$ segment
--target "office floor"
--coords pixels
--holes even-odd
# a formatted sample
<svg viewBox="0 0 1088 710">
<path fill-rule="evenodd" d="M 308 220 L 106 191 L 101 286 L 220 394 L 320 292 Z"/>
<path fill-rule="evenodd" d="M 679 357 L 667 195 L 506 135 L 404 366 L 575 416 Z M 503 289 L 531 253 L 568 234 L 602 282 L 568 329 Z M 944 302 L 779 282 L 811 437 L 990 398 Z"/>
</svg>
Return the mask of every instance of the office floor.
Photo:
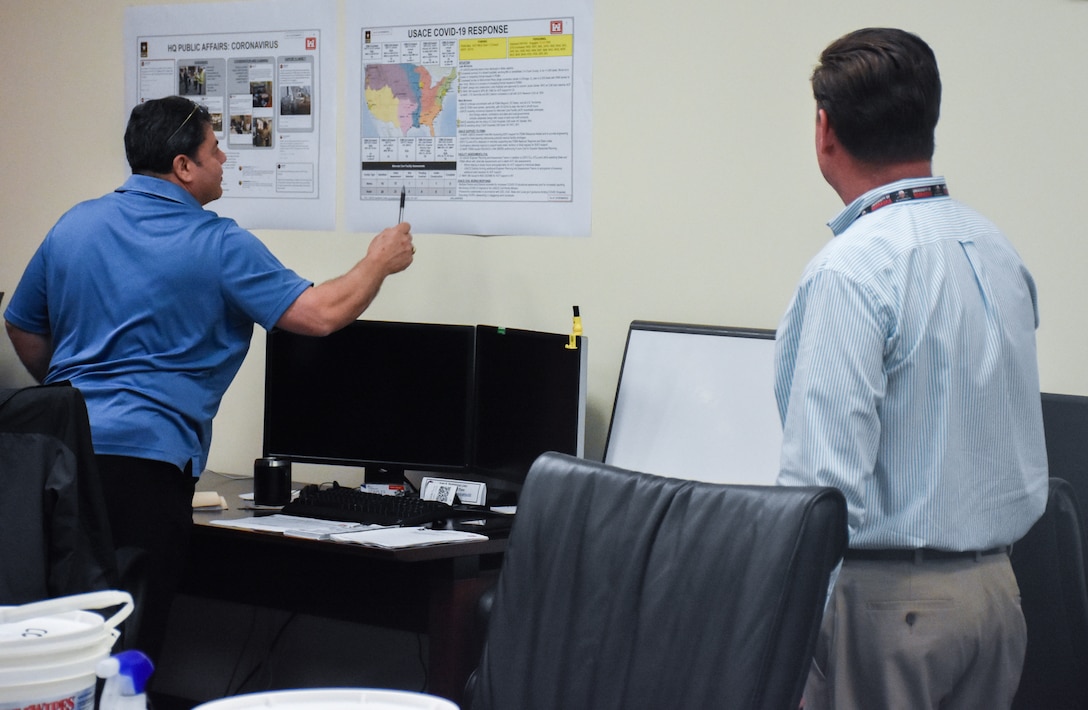
<svg viewBox="0 0 1088 710">
<path fill-rule="evenodd" d="M 166 647 L 152 678 L 150 699 L 153 710 L 187 710 L 204 702 L 230 696 L 278 689 L 328 687 L 368 687 L 425 690 L 427 642 L 426 636 L 252 606 L 202 599 L 181 595 L 175 600 Z"/>
</svg>

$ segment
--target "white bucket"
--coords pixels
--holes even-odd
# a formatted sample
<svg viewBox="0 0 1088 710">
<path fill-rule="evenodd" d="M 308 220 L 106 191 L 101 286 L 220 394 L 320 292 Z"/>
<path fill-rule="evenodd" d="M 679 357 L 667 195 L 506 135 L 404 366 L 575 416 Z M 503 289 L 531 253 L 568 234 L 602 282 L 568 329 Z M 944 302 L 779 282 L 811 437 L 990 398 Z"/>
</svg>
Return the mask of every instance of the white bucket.
<svg viewBox="0 0 1088 710">
<path fill-rule="evenodd" d="M 431 695 L 405 691 L 370 689 L 334 688 L 332 689 L 287 690 L 241 695 L 202 704 L 193 710 L 259 710 L 265 708 L 275 708 L 279 710 L 458 710 L 458 706 L 449 700 Z"/>
<path fill-rule="evenodd" d="M 133 599 L 127 592 L 110 590 L 57 598 L 18 606 L 0 607 L 0 710 L 22 710 L 27 707 L 70 710 L 94 710 L 96 681 L 95 668 L 99 661 L 107 657 L 119 634 L 115 627 L 132 613 Z M 85 610 L 109 607 L 123 605 L 109 620 Z"/>
</svg>

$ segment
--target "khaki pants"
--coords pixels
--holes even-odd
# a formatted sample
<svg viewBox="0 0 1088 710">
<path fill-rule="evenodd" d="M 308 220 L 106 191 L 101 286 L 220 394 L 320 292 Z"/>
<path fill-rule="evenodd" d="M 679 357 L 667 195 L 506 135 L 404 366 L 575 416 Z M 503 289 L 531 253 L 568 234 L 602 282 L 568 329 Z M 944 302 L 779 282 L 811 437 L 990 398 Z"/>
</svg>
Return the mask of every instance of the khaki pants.
<svg viewBox="0 0 1088 710">
<path fill-rule="evenodd" d="M 1026 646 L 1026 628 L 1020 605 L 1019 590 L 1007 554 L 995 554 L 976 559 L 922 561 L 844 561 L 827 607 L 805 691 L 805 710 L 927 710 L 996 710 L 1010 707 L 1019 682 Z"/>
</svg>

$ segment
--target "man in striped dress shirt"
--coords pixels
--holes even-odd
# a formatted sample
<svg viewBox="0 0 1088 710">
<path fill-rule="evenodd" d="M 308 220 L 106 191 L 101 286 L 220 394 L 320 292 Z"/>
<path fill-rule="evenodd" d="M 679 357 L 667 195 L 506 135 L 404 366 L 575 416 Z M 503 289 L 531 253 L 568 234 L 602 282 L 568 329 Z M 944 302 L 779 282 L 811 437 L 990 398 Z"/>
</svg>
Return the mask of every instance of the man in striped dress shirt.
<svg viewBox="0 0 1088 710">
<path fill-rule="evenodd" d="M 808 265 L 777 331 L 776 388 L 784 434 L 779 484 L 839 487 L 848 501 L 850 548 L 832 589 L 805 694 L 806 708 L 1009 708 L 1017 688 L 1026 644 L 1025 625 L 1006 548 L 1025 534 L 1043 512 L 1048 490 L 1035 340 L 1038 314 L 1034 281 L 1010 243 L 992 223 L 950 197 L 945 180 L 931 173 L 941 85 L 935 57 L 927 44 L 913 34 L 891 29 L 864 29 L 835 40 L 823 53 L 811 79 L 817 107 L 816 150 L 821 173 L 847 206 L 830 224 L 834 237 Z"/>
</svg>

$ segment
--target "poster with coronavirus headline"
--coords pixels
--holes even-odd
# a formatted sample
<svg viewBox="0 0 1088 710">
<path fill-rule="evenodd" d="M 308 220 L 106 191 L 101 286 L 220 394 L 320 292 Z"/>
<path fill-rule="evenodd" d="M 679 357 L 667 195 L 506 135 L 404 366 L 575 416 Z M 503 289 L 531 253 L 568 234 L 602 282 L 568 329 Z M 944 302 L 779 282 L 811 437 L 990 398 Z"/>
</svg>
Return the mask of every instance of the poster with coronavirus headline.
<svg viewBox="0 0 1088 710">
<path fill-rule="evenodd" d="M 336 4 L 330 0 L 301 4 L 282 1 L 127 7 L 125 19 L 126 112 L 139 103 L 172 95 L 181 95 L 209 109 L 213 129 L 226 158 L 223 168 L 223 195 L 208 208 L 235 219 L 245 228 L 333 229 L 336 199 L 335 112 Z"/>
</svg>

